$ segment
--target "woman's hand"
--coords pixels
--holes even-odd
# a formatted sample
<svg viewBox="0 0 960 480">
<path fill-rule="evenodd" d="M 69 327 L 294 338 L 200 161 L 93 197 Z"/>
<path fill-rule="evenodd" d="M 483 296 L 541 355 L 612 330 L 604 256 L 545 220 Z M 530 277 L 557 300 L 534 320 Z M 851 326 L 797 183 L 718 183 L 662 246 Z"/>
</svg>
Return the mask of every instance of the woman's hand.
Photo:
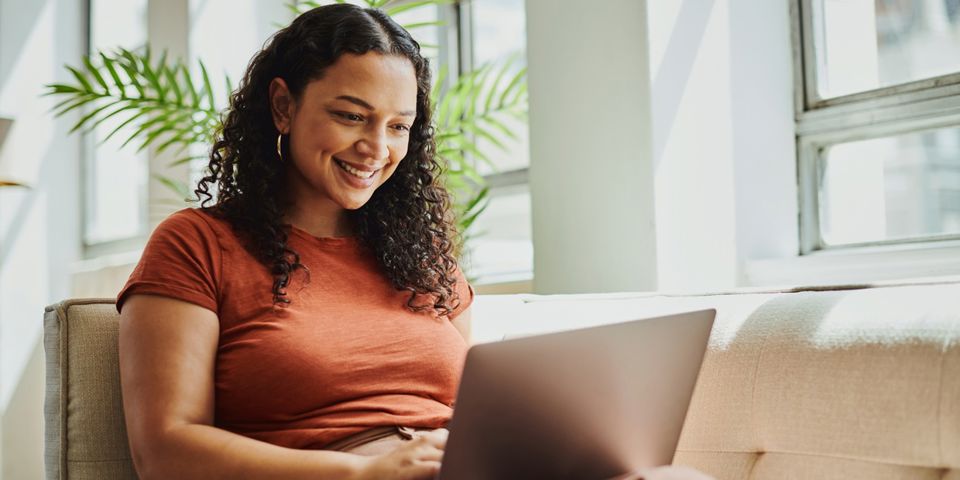
<svg viewBox="0 0 960 480">
<path fill-rule="evenodd" d="M 714 480 L 713 478 L 694 469 L 682 466 L 666 466 L 649 469 L 645 469 L 616 477 L 609 480 Z"/>
<path fill-rule="evenodd" d="M 391 452 L 380 456 L 370 457 L 368 463 L 362 467 L 355 480 L 410 480 L 433 479 L 439 472 L 442 458 L 448 435 L 448 431 L 444 429 L 424 433 L 416 438 L 405 443 Z"/>
</svg>

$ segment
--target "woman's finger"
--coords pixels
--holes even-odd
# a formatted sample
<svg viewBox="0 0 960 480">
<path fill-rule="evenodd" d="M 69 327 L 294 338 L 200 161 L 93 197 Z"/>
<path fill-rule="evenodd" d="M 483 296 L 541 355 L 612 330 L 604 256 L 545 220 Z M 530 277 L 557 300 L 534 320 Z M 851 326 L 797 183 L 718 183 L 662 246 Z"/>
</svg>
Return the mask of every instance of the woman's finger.
<svg viewBox="0 0 960 480">
<path fill-rule="evenodd" d="M 432 461 L 427 462 L 417 462 L 403 468 L 402 471 L 397 472 L 397 478 L 404 480 L 415 480 L 428 479 L 432 480 L 439 473 L 440 467 L 440 462 Z"/>
</svg>

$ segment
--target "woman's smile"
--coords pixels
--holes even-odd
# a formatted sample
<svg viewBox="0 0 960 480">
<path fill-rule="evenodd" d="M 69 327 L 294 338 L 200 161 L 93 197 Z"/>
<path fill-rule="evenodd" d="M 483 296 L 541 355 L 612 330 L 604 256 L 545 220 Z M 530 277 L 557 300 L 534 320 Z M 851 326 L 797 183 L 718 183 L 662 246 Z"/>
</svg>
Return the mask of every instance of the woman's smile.
<svg viewBox="0 0 960 480">
<path fill-rule="evenodd" d="M 351 186 L 362 189 L 368 188 L 376 184 L 376 178 L 380 173 L 382 168 L 373 169 L 369 167 L 365 167 L 355 166 L 335 157 L 332 157 L 335 163 L 338 167 L 346 183 Z"/>
</svg>

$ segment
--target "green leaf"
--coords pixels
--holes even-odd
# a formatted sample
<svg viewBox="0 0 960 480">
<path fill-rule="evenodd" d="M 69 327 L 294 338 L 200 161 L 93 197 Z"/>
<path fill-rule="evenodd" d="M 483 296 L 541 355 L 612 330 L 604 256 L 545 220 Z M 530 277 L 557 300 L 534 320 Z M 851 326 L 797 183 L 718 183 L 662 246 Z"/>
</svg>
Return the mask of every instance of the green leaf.
<svg viewBox="0 0 960 480">
<path fill-rule="evenodd" d="M 420 28 L 428 27 L 432 26 L 441 27 L 446 25 L 446 22 L 442 21 L 432 21 L 428 22 L 421 22 L 402 24 L 402 27 L 408 31 Z"/>
<path fill-rule="evenodd" d="M 83 91 L 76 87 L 71 85 L 61 84 L 48 84 L 43 87 L 49 90 L 43 94 L 44 96 L 62 94 L 80 93 Z"/>
<path fill-rule="evenodd" d="M 74 109 L 87 104 L 94 101 L 99 100 L 100 96 L 96 94 L 86 94 L 77 97 L 78 100 L 74 103 L 61 110 L 55 114 L 58 117 L 62 116 Z"/>
<path fill-rule="evenodd" d="M 511 130 L 505 125 L 491 115 L 486 115 L 488 116 L 479 117 L 477 121 L 482 121 L 497 129 L 504 135 L 509 138 L 513 140 L 517 140 L 519 139 L 518 135 Z"/>
<path fill-rule="evenodd" d="M 114 60 L 101 51 L 99 54 L 108 72 L 113 80 L 121 98 L 126 98 L 126 91 L 125 86 L 119 76 L 114 65 Z"/>
<path fill-rule="evenodd" d="M 125 71 L 131 83 L 137 91 L 137 95 L 141 98 L 145 97 L 145 89 L 140 80 L 139 62 L 134 54 L 128 50 L 120 48 L 120 52 L 121 58 L 126 61 L 121 61 L 120 64 L 121 68 Z"/>
<path fill-rule="evenodd" d="M 197 90 L 192 79 L 190 72 L 184 64 L 180 64 L 181 75 L 184 79 L 186 85 L 185 86 L 191 97 L 191 106 L 196 109 L 200 109 L 201 95 Z"/>
<path fill-rule="evenodd" d="M 192 162 L 192 161 L 202 159 L 208 159 L 207 155 L 189 155 L 191 156 L 182 157 L 175 160 L 169 163 L 168 162 L 168 167 L 173 167 Z"/>
<path fill-rule="evenodd" d="M 484 106 L 484 110 L 487 111 L 491 110 L 493 104 L 493 100 L 498 90 L 498 88 L 504 76 L 511 66 L 511 62 L 505 62 L 499 71 L 493 83 L 489 88 L 488 94 Z"/>
<path fill-rule="evenodd" d="M 89 126 L 89 130 L 95 129 L 105 121 L 122 112 L 138 108 L 138 105 L 132 102 L 125 105 L 121 105 L 123 101 L 119 101 L 111 104 L 112 106 L 119 105 L 121 107 L 97 119 L 94 123 Z"/>
<path fill-rule="evenodd" d="M 504 144 L 487 130 L 474 123 L 465 123 L 463 126 L 464 129 L 477 135 L 485 139 L 496 146 L 498 148 L 503 151 L 507 151 L 508 149 L 505 144 Z"/>
<path fill-rule="evenodd" d="M 287 3 L 286 5 L 289 11 L 295 15 L 298 15 L 302 13 L 300 6 L 295 2 L 290 2 L 292 3 Z M 306 3 L 310 3 L 308 2 L 303 2 Z"/>
<path fill-rule="evenodd" d="M 89 56 L 83 56 L 82 60 L 88 72 L 93 76 L 96 81 L 103 89 L 103 94 L 110 94 L 110 90 L 107 84 L 102 76 L 99 72 L 97 68 L 93 65 L 91 60 Z"/>
<path fill-rule="evenodd" d="M 175 74 L 179 71 L 180 62 L 178 62 L 172 68 L 163 64 L 161 71 L 169 84 L 168 89 L 174 93 L 174 97 L 176 104 L 183 105 L 183 93 Z"/>
<path fill-rule="evenodd" d="M 475 210 L 471 212 L 469 208 L 463 211 L 464 215 L 458 223 L 462 231 L 468 230 L 475 222 L 478 217 L 486 210 L 489 205 L 489 200 L 478 197 L 477 199 L 486 200 L 481 204 L 478 203 L 479 207 Z"/>
<path fill-rule="evenodd" d="M 515 106 L 520 106 L 522 107 L 521 111 L 525 113 L 527 109 L 526 110 L 527 99 L 526 95 L 528 91 L 528 83 L 525 81 L 518 85 L 511 99 L 508 100 L 508 105 Z"/>
<path fill-rule="evenodd" d="M 143 108 L 127 119 L 114 128 L 109 134 L 100 141 L 100 145 L 106 142 L 122 129 L 128 125 L 132 124 L 135 121 L 154 110 L 158 109 L 160 107 L 154 107 L 152 108 L 148 106 Z"/>
<path fill-rule="evenodd" d="M 78 82 L 82 86 L 84 91 L 91 92 L 95 92 L 92 86 L 86 77 L 79 71 L 75 68 L 69 65 L 65 67 L 73 74 L 73 75 Z"/>
<path fill-rule="evenodd" d="M 449 105 L 455 94 L 453 89 L 451 89 L 442 97 L 437 108 L 437 117 L 436 122 L 439 127 L 445 129 L 449 128 L 449 110 L 450 106 Z"/>
<path fill-rule="evenodd" d="M 194 133 L 189 129 L 181 130 L 177 131 L 176 129 L 167 129 L 166 133 L 171 133 L 168 139 L 159 145 L 155 150 L 157 154 L 162 153 L 175 144 L 179 144 L 182 146 L 175 152 L 178 154 L 194 143 L 193 141 Z"/>
<path fill-rule="evenodd" d="M 476 158 L 493 168 L 497 168 L 491 159 L 484 153 L 477 148 L 474 144 L 469 142 L 465 142 L 460 146 L 463 150 L 472 154 Z"/>
<path fill-rule="evenodd" d="M 166 121 L 178 112 L 171 110 L 161 112 L 140 124 L 138 128 L 123 142 L 120 148 L 124 148 L 128 144 L 139 137 L 142 134 L 156 125 Z"/>
<path fill-rule="evenodd" d="M 175 193 L 186 201 L 189 201 L 192 194 L 189 190 L 189 188 L 186 184 L 165 176 L 158 174 L 153 174 L 152 177 Z"/>
<path fill-rule="evenodd" d="M 417 1 L 414 1 L 386 9 L 385 12 L 392 17 L 402 12 L 431 5 L 439 5 L 452 3 L 451 0 L 421 0 Z"/>
<path fill-rule="evenodd" d="M 204 63 L 201 60 L 197 60 L 200 66 L 203 83 L 203 90 L 208 101 L 209 108 L 212 110 L 216 110 L 216 104 L 213 91 L 208 73 Z"/>
<path fill-rule="evenodd" d="M 475 82 L 477 86 L 471 89 L 470 94 L 469 106 L 464 114 L 465 117 L 473 117 L 476 113 L 477 107 L 477 103 L 482 93 L 491 69 L 486 65 L 482 65 L 480 68 L 472 73 L 476 78 Z"/>
<path fill-rule="evenodd" d="M 86 124 L 90 120 L 97 115 L 108 108 L 114 105 L 113 103 L 107 103 L 91 111 L 85 115 L 79 120 L 75 123 L 68 133 L 72 133 L 78 130 Z"/>
<path fill-rule="evenodd" d="M 228 97 L 232 97 L 232 96 L 234 92 L 234 86 L 232 81 L 229 75 L 225 74 L 225 78 L 226 90 Z M 232 103 L 232 99 L 231 101 L 228 101 L 228 103 Z"/>
<path fill-rule="evenodd" d="M 506 104 L 506 99 L 507 97 L 513 89 L 520 85 L 523 85 L 524 91 L 526 83 L 525 78 L 527 70 L 527 66 L 523 66 L 513 77 L 508 85 L 504 90 L 500 98 L 499 105 L 502 106 Z M 515 99 L 518 97 L 514 97 Z"/>
<path fill-rule="evenodd" d="M 148 84 L 161 102 L 166 100 L 164 96 L 162 86 L 160 85 L 159 78 L 154 71 L 151 65 L 151 61 L 148 50 L 148 53 L 139 58 L 139 73 L 146 79 Z"/>
<path fill-rule="evenodd" d="M 431 88 L 430 96 L 432 105 L 436 108 L 438 105 L 438 99 L 444 83 L 446 79 L 447 75 L 447 65 L 442 65 L 439 69 L 437 78 Z"/>
<path fill-rule="evenodd" d="M 192 112 L 188 111 L 172 111 L 158 116 L 164 120 L 153 122 L 144 122 L 151 127 L 145 129 L 141 124 L 141 128 L 135 136 L 139 136 L 139 133 L 147 132 L 145 137 L 137 149 L 138 152 L 153 144 L 154 141 L 164 135 L 173 135 L 178 129 L 180 123 L 189 118 Z"/>
<path fill-rule="evenodd" d="M 465 206 L 465 211 L 470 211 L 478 206 L 483 200 L 487 198 L 490 188 L 485 186 L 479 191 L 477 195 L 468 202 Z"/>
<path fill-rule="evenodd" d="M 163 70 L 166 69 L 167 50 L 164 50 L 159 58 L 155 67 L 152 67 L 149 62 L 149 58 L 146 58 L 147 61 L 144 65 L 144 72 L 151 76 L 147 78 L 153 78 L 152 84 L 154 85 L 157 90 L 159 98 L 161 102 L 166 102 L 169 89 L 162 80 Z"/>
<path fill-rule="evenodd" d="M 87 95 L 82 93 L 78 95 L 67 95 L 67 98 L 56 103 L 49 111 L 56 112 L 70 103 L 76 101 L 85 97 Z M 55 117 L 58 117 L 62 115 L 61 113 L 55 113 Z M 44 95 L 50 95 L 54 94 L 52 91 Z"/>
</svg>

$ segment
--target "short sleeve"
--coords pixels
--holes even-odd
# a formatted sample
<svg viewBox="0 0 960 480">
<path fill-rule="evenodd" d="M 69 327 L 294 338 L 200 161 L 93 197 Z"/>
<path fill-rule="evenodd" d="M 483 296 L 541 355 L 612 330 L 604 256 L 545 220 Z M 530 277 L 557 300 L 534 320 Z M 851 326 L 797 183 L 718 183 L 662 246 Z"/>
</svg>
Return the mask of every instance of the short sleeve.
<svg viewBox="0 0 960 480">
<path fill-rule="evenodd" d="M 459 303 L 448 316 L 450 320 L 454 319 L 467 309 L 468 309 L 473 302 L 475 293 L 473 288 L 469 283 L 460 267 L 458 266 L 455 273 L 456 277 L 455 290 L 459 297 Z"/>
<path fill-rule="evenodd" d="M 127 298 L 134 294 L 153 294 L 186 301 L 218 313 L 219 281 L 222 253 L 216 234 L 201 212 L 186 208 L 173 214 L 158 225 L 148 241 L 140 260 L 117 297 L 116 307 L 119 312 Z"/>
</svg>

